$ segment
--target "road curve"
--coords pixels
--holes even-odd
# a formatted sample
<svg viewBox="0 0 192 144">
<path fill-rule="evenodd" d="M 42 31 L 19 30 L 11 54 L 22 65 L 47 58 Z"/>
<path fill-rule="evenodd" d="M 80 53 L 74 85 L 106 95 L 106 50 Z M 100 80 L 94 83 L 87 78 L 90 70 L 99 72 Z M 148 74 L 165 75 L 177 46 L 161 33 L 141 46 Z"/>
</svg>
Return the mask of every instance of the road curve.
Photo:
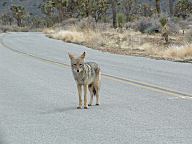
<svg viewBox="0 0 192 144">
<path fill-rule="evenodd" d="M 5 143 L 16 143 L 20 144 L 25 143 L 88 143 L 148 143 L 192 143 L 192 138 L 190 134 L 192 131 L 192 115 L 190 112 L 192 109 L 191 102 L 192 69 L 191 64 L 185 64 L 162 61 L 158 61 L 149 59 L 115 55 L 107 53 L 100 52 L 80 46 L 46 38 L 42 33 L 10 33 L 1 36 L 0 57 L 0 110 L 1 120 L 0 127 L 2 127 L 4 139 Z M 102 97 L 102 105 L 99 107 L 92 107 L 87 111 L 82 110 L 78 112 L 75 108 L 77 102 L 76 89 L 69 67 L 65 67 L 70 63 L 66 52 L 73 52 L 77 54 L 86 50 L 88 55 L 87 59 L 98 62 L 102 66 L 102 71 L 105 75 L 103 76 L 101 93 Z M 165 88 L 162 90 L 157 88 Z M 165 90 L 171 90 L 166 92 Z"/>
</svg>

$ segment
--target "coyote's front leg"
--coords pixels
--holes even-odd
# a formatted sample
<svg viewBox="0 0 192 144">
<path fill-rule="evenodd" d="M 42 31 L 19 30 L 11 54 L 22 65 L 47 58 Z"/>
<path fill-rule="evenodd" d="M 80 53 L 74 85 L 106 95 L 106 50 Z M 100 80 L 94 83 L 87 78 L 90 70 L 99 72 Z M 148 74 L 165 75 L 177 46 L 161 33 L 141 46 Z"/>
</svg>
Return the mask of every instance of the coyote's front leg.
<svg viewBox="0 0 192 144">
<path fill-rule="evenodd" d="M 82 107 L 82 85 L 78 84 L 77 85 L 78 92 L 79 98 L 79 107 L 78 105 L 77 109 L 81 109 Z"/>
<path fill-rule="evenodd" d="M 84 109 L 88 109 L 88 104 L 87 99 L 88 95 L 87 97 L 88 89 L 88 85 L 86 83 L 84 86 Z"/>
</svg>

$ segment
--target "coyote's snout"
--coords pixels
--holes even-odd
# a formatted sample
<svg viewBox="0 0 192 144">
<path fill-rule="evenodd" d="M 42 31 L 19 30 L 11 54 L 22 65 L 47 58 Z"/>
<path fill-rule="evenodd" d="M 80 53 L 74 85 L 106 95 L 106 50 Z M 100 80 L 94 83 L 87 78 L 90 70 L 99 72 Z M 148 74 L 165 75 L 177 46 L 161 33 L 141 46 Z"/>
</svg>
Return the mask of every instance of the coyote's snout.
<svg viewBox="0 0 192 144">
<path fill-rule="evenodd" d="M 77 84 L 78 93 L 79 97 L 79 106 L 76 108 L 81 109 L 82 107 L 82 86 L 84 90 L 84 108 L 87 109 L 89 104 L 89 106 L 91 106 L 93 102 L 93 96 L 96 95 L 96 105 L 97 105 L 101 104 L 99 102 L 100 95 L 99 97 L 100 83 L 101 74 L 99 66 L 94 62 L 84 62 L 85 56 L 85 51 L 80 57 L 76 57 L 73 55 L 69 53 L 69 57 L 71 61 L 71 66 L 74 78 Z M 87 94 L 89 88 L 90 94 L 90 101 L 88 105 L 87 101 Z"/>
</svg>

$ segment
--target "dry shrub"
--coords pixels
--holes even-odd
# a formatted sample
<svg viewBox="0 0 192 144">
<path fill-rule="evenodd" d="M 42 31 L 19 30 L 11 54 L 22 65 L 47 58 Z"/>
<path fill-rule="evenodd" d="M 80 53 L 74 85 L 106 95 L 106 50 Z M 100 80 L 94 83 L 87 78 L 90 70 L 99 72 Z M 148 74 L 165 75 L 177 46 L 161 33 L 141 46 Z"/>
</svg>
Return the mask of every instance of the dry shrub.
<svg viewBox="0 0 192 144">
<path fill-rule="evenodd" d="M 131 30 L 127 31 L 120 31 L 119 33 L 118 29 L 116 30 L 112 29 L 107 32 L 103 33 L 103 37 L 105 38 L 105 46 L 110 48 L 123 49 L 130 49 L 128 50 L 140 49 L 141 51 L 142 47 L 140 47 L 143 43 L 142 39 L 144 38 L 140 37 L 141 33 L 140 32 L 136 32 Z"/>
<path fill-rule="evenodd" d="M 179 59 L 183 59 L 192 58 L 192 44 L 188 44 L 190 45 L 180 46 L 176 46 L 172 47 L 174 46 L 168 48 L 168 49 L 161 52 L 160 51 L 160 56 L 166 58 Z"/>
<path fill-rule="evenodd" d="M 55 33 L 55 30 L 48 28 L 45 29 L 44 28 L 42 32 L 46 34 L 51 34 Z"/>
<path fill-rule="evenodd" d="M 88 30 L 83 31 L 84 36 L 85 40 L 85 44 L 86 43 L 88 47 L 92 47 L 96 48 L 104 45 L 104 41 L 105 39 L 100 31 L 94 30 L 94 31 L 90 29 Z"/>
<path fill-rule="evenodd" d="M 92 29 L 92 30 L 96 28 L 96 24 L 95 20 L 91 17 L 86 17 L 88 18 L 83 18 L 82 20 L 77 23 L 77 25 L 80 29 L 87 30 Z"/>
<path fill-rule="evenodd" d="M 0 25 L 0 32 L 26 32 L 30 31 L 30 27 L 19 27 L 15 25 Z"/>
<path fill-rule="evenodd" d="M 81 29 L 81 31 L 77 25 L 72 25 L 69 30 L 51 30 L 47 29 L 43 31 L 48 37 L 56 39 L 65 41 L 66 42 L 71 42 L 80 44 L 84 43 L 86 46 L 91 47 L 97 48 L 97 47 L 102 45 L 103 41 L 103 39 L 101 33 L 99 31 L 86 28 L 87 29 Z"/>
<path fill-rule="evenodd" d="M 66 26 L 60 29 L 52 30 L 54 29 L 46 29 L 43 31 L 48 37 L 65 41 L 66 42 L 71 42 L 80 44 L 84 43 L 83 44 L 89 47 L 93 47 L 95 48 L 99 47 L 103 45 L 104 39 L 100 31 L 102 28 L 103 30 L 105 26 L 103 24 L 99 24 L 97 25 L 99 28 L 96 27 L 96 25 L 91 18 L 85 18 L 80 21 L 76 21 L 75 24 L 73 24 L 69 26 L 66 25 Z M 66 28 L 67 26 L 67 30 L 63 30 Z"/>
<path fill-rule="evenodd" d="M 103 33 L 99 31 L 101 30 L 93 29 L 95 30 L 89 29 L 84 29 L 82 32 L 84 37 L 85 43 L 88 47 L 92 47 L 96 48 L 104 45 L 105 37 L 101 34 Z"/>
<path fill-rule="evenodd" d="M 79 32 L 75 32 L 71 31 L 60 30 L 62 31 L 55 32 L 47 35 L 51 38 L 52 38 L 65 41 L 66 42 L 68 42 L 79 43 L 79 44 L 85 41 L 83 33 Z"/>
</svg>

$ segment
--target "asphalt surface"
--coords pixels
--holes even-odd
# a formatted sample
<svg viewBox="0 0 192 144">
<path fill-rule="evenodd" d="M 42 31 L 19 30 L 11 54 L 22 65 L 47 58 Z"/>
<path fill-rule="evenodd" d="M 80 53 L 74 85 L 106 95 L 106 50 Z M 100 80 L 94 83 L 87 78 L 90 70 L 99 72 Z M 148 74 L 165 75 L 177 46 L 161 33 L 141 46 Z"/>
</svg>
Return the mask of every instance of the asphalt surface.
<svg viewBox="0 0 192 144">
<path fill-rule="evenodd" d="M 47 38 L 42 33 L 8 33 L 0 36 L 0 135 L 0 144 L 83 144 L 87 143 L 100 144 L 166 144 L 192 144 L 192 100 L 190 97 L 192 90 L 192 65 L 144 58 L 116 55 L 97 51 L 81 46 Z M 28 55 L 32 55 L 46 59 L 62 63 L 69 64 L 68 52 L 79 54 L 84 51 L 87 51 L 87 61 L 94 61 L 100 64 L 103 73 L 121 78 L 137 81 L 183 93 L 190 95 L 188 97 L 180 96 L 149 88 L 104 76 L 102 76 L 101 99 L 101 106 L 97 107 L 95 106 L 91 107 L 87 110 L 77 110 L 76 107 L 78 103 L 77 90 L 69 67 L 38 59 Z M 27 53 L 27 55 L 10 50 L 9 48 Z"/>
</svg>

